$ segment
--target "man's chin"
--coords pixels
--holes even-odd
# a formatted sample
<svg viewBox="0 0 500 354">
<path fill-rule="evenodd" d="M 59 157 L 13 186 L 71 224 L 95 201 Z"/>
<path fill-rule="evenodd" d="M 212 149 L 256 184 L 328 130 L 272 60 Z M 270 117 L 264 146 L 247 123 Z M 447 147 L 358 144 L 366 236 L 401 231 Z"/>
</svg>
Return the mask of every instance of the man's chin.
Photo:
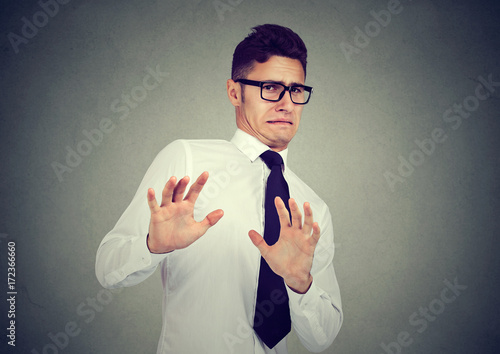
<svg viewBox="0 0 500 354">
<path fill-rule="evenodd" d="M 265 144 L 275 151 L 280 151 L 286 149 L 293 136 L 291 137 L 288 136 L 284 137 L 273 137 L 273 139 L 268 141 L 269 142 Z"/>
</svg>

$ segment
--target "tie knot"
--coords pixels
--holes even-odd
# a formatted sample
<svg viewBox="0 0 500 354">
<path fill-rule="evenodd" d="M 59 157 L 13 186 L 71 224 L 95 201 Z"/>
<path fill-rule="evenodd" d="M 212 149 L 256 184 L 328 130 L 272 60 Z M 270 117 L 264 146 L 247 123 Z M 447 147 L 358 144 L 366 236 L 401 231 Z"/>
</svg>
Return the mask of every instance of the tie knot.
<svg viewBox="0 0 500 354">
<path fill-rule="evenodd" d="M 271 170 L 273 166 L 280 166 L 283 164 L 283 160 L 280 154 L 271 150 L 266 151 L 260 155 L 261 158 L 266 164 Z"/>
</svg>

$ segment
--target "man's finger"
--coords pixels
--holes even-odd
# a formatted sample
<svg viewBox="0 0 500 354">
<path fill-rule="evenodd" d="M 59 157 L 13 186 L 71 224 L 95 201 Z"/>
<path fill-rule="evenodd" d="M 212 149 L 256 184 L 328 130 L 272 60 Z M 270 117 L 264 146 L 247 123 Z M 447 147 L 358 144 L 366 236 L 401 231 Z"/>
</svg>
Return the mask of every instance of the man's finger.
<svg viewBox="0 0 500 354">
<path fill-rule="evenodd" d="M 199 225 L 201 229 L 198 238 L 202 236 L 207 232 L 209 228 L 215 225 L 222 217 L 224 213 L 221 209 L 220 209 L 213 211 L 206 216 L 199 224 Z"/>
<path fill-rule="evenodd" d="M 184 193 L 189 182 L 190 178 L 187 176 L 185 176 L 178 182 L 173 191 L 173 195 L 172 200 L 174 202 L 179 202 L 183 200 Z"/>
<path fill-rule="evenodd" d="M 214 211 L 213 211 L 206 216 L 204 220 L 202 220 L 200 224 L 201 224 L 204 230 L 203 233 L 205 233 L 209 228 L 213 226 L 221 219 L 224 214 L 223 210 L 219 209 Z"/>
<path fill-rule="evenodd" d="M 292 219 L 291 222 L 292 226 L 293 226 L 300 229 L 302 228 L 302 216 L 299 208 L 297 204 L 293 198 L 289 198 L 289 205 Z"/>
<path fill-rule="evenodd" d="M 313 228 L 313 222 L 314 224 L 312 209 L 309 203 L 307 202 L 305 203 L 304 204 L 304 221 L 303 230 L 305 234 L 310 235 Z"/>
<path fill-rule="evenodd" d="M 155 197 L 155 193 L 153 189 L 151 188 L 149 188 L 147 194 L 147 199 L 148 205 L 150 209 L 151 213 L 155 213 L 155 212 L 159 211 L 160 208 L 159 207 Z"/>
<path fill-rule="evenodd" d="M 318 242 L 320 237 L 320 228 L 317 222 L 314 222 L 313 227 L 313 232 L 312 237 L 315 242 L 315 246 Z"/>
<path fill-rule="evenodd" d="M 172 201 L 172 196 L 176 181 L 176 177 L 172 176 L 166 183 L 162 192 L 162 198 L 161 205 L 159 206 L 163 207 L 169 205 Z"/>
<path fill-rule="evenodd" d="M 268 246 L 266 242 L 262 236 L 257 232 L 255 230 L 251 230 L 248 234 L 252 242 L 259 250 L 263 258 L 264 257 L 265 258 L 269 250 L 270 246 Z"/>
<path fill-rule="evenodd" d="M 208 179 L 208 171 L 207 173 L 206 171 L 202 173 L 192 185 L 189 190 L 184 199 L 185 200 L 192 202 L 194 204 Z"/>
<path fill-rule="evenodd" d="M 290 223 L 290 216 L 288 210 L 287 210 L 283 201 L 280 197 L 276 197 L 274 201 L 275 201 L 275 204 L 280 223 L 281 227 L 288 226 L 288 228 L 291 224 Z"/>
</svg>

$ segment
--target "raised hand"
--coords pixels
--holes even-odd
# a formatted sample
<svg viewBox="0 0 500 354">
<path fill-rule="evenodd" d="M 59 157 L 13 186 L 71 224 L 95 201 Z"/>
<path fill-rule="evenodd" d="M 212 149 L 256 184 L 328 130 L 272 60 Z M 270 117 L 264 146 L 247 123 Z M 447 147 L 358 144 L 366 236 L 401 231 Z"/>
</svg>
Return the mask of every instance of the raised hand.
<svg viewBox="0 0 500 354">
<path fill-rule="evenodd" d="M 162 195 L 161 206 L 157 203 L 154 190 L 150 188 L 147 194 L 148 203 L 151 213 L 149 232 L 147 243 L 149 250 L 153 253 L 165 253 L 184 248 L 190 245 L 202 236 L 209 228 L 217 223 L 223 215 L 223 211 L 219 209 L 211 212 L 200 222 L 195 221 L 193 216 L 194 206 L 199 194 L 208 179 L 208 172 L 203 172 L 192 185 L 184 198 L 184 193 L 189 182 L 189 176 L 182 178 L 176 185 L 176 177 L 171 177 L 167 182 L 163 190 Z"/>
<path fill-rule="evenodd" d="M 281 227 L 279 239 L 274 245 L 269 246 L 261 235 L 254 230 L 249 231 L 249 235 L 253 243 L 260 251 L 262 256 L 266 261 L 274 272 L 282 277 L 287 285 L 293 290 L 299 293 L 306 293 L 312 282 L 312 276 L 310 273 L 312 266 L 314 251 L 320 237 L 320 229 L 317 223 L 313 221 L 312 210 L 309 203 L 304 203 L 304 222 L 302 225 L 302 216 L 298 206 L 294 199 L 289 199 L 289 204 L 292 220 L 290 221 L 289 214 L 281 198 L 275 197 L 275 204 L 278 214 Z"/>
</svg>

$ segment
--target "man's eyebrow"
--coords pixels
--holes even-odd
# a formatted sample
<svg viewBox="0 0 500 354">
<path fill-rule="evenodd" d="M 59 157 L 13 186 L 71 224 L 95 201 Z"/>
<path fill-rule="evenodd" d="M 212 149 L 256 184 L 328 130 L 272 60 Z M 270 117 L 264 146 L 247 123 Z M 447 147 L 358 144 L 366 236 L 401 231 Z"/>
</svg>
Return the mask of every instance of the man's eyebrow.
<svg viewBox="0 0 500 354">
<path fill-rule="evenodd" d="M 288 85 L 282 81 L 271 80 L 267 80 L 264 82 L 269 82 L 283 84 L 281 85 L 288 86 L 305 86 L 305 84 L 296 82 L 293 82 Z"/>
</svg>

